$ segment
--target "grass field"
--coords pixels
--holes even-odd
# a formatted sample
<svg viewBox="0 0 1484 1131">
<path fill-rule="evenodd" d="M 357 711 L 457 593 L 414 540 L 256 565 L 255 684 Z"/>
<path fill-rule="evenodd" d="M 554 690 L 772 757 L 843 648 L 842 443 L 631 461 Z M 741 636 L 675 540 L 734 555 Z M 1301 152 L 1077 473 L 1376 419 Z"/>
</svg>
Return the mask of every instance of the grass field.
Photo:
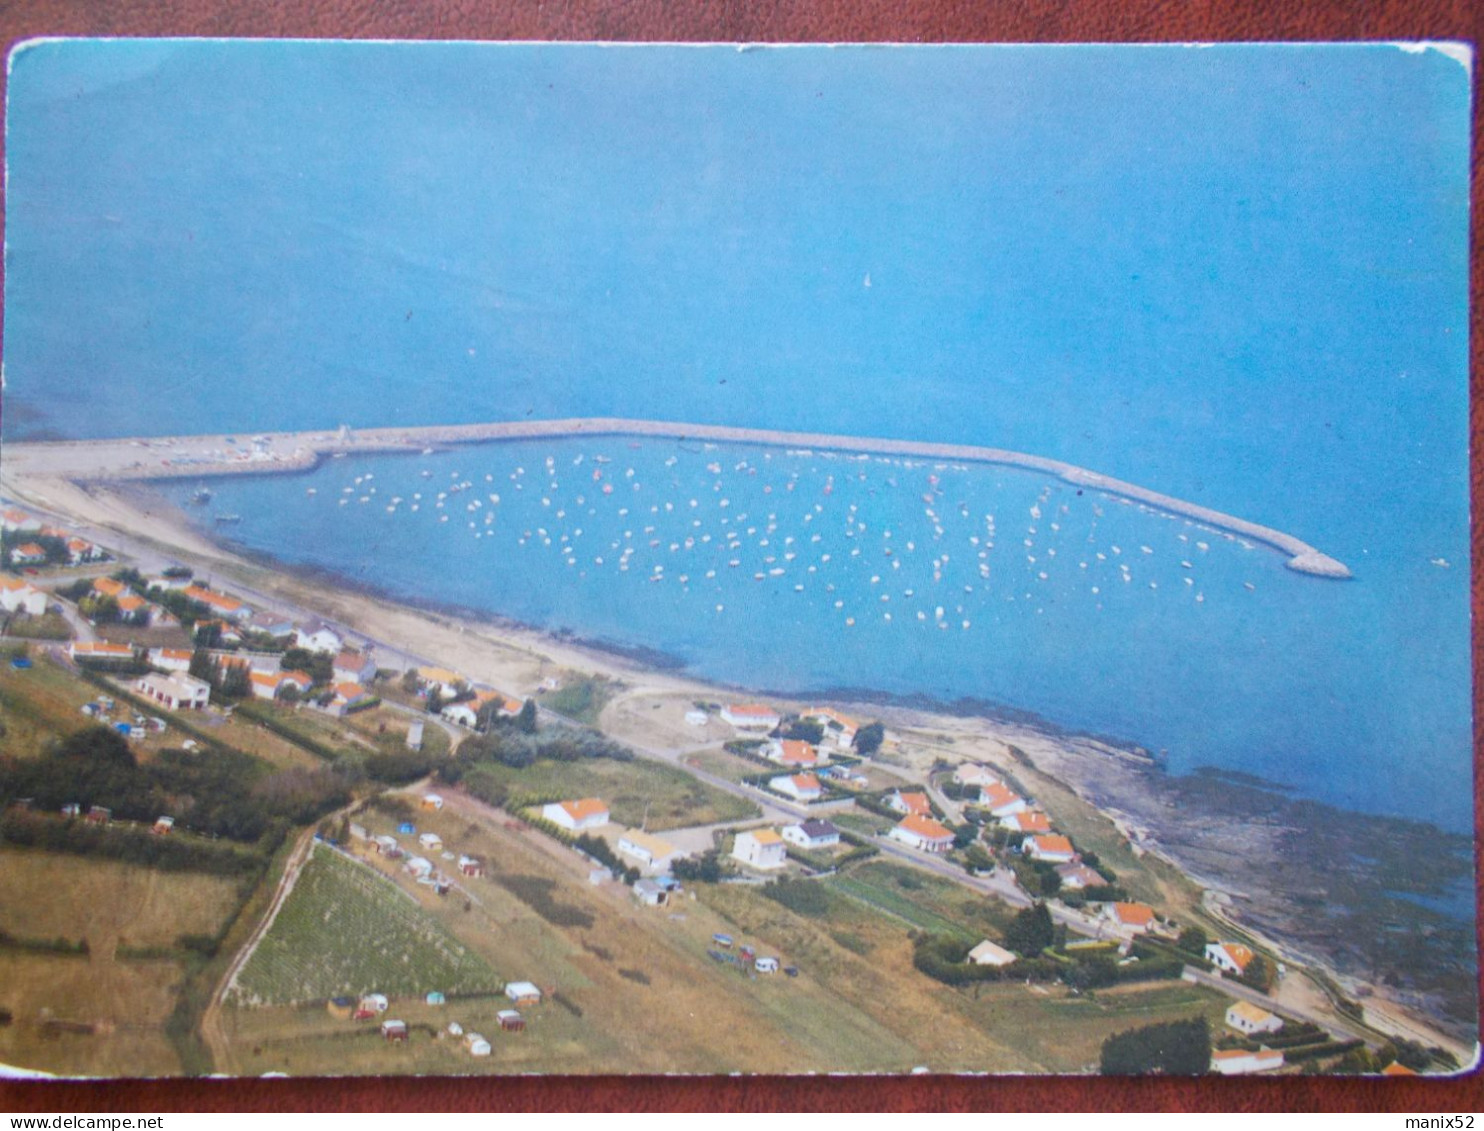
<svg viewBox="0 0 1484 1131">
<path fill-rule="evenodd" d="M 618 690 L 613 681 L 602 677 L 565 672 L 562 677 L 561 685 L 556 691 L 540 693 L 539 701 L 541 706 L 590 726 L 595 725 L 604 707 Z"/>
<path fill-rule="evenodd" d="M 721 749 L 703 751 L 687 756 L 686 761 L 701 770 L 732 782 L 740 782 L 749 777 L 753 777 L 765 771 L 766 767 L 756 763 L 729 753 Z"/>
<path fill-rule="evenodd" d="M 338 724 L 371 741 L 380 749 L 387 752 L 406 751 L 406 736 L 413 719 L 406 714 L 382 705 L 371 709 L 355 712 L 338 721 Z M 425 719 L 422 751 L 435 759 L 447 756 L 450 750 L 449 733 L 430 719 Z M 380 685 L 377 690 L 379 695 L 382 689 Z"/>
<path fill-rule="evenodd" d="M 13 669 L 8 662 L 0 663 L 0 722 L 5 729 L 0 741 L 0 750 L 23 757 L 35 754 L 46 741 L 66 734 L 87 724 L 88 720 L 80 712 L 80 706 L 97 697 L 97 690 L 38 654 L 38 648 L 30 648 L 33 665 L 29 670 Z"/>
<path fill-rule="evenodd" d="M 750 818 L 760 812 L 752 803 L 705 784 L 680 769 L 641 759 L 625 762 L 603 759 L 589 759 L 576 763 L 541 761 L 519 771 L 498 764 L 484 764 L 471 773 L 505 785 L 512 793 L 567 798 L 598 797 L 607 802 L 613 822 L 636 828 L 647 819 L 647 829 L 654 831 Z"/>
<path fill-rule="evenodd" d="M 389 994 L 415 994 L 437 989 L 446 993 L 468 993 L 495 990 L 502 982 L 486 962 L 453 937 L 395 885 L 368 868 L 325 847 L 316 847 L 273 925 L 239 975 L 233 998 L 243 1004 L 287 1004 L 323 1001 L 333 996 L 376 991 Z"/>
<path fill-rule="evenodd" d="M 184 972 L 176 960 L 116 961 L 117 945 L 171 948 L 181 934 L 214 935 L 237 902 L 235 881 L 188 873 L 165 873 L 111 861 L 9 849 L 0 851 L 0 928 L 25 937 L 87 939 L 92 953 L 85 959 L 0 950 L 0 1006 L 11 1011 L 16 1022 L 0 1029 L 0 1062 L 65 1074 L 138 1076 L 181 1072 L 180 1058 L 164 1031 Z M 41 1022 L 45 1016 L 95 1026 L 95 1033 L 49 1033 Z"/>
<path fill-rule="evenodd" d="M 983 897 L 952 882 L 900 865 L 877 860 L 866 862 L 823 882 L 843 895 L 925 930 L 974 936 L 976 940 L 988 933 L 999 935 L 1010 921 L 1014 914 L 1004 903 Z"/>
</svg>

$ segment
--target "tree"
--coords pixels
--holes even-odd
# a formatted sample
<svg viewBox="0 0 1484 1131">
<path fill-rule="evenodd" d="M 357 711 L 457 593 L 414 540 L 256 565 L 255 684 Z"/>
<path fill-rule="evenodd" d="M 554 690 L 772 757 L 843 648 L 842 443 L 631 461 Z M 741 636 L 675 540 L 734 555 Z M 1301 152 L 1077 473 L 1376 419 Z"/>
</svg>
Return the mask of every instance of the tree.
<svg viewBox="0 0 1484 1131">
<path fill-rule="evenodd" d="M 1239 981 L 1265 993 L 1269 991 L 1274 979 L 1274 972 L 1270 963 L 1261 955 L 1254 954 L 1240 976 Z"/>
<path fill-rule="evenodd" d="M 885 732 L 884 725 L 878 721 L 858 729 L 853 744 L 855 750 L 863 756 L 869 757 L 879 749 L 884 739 Z"/>
<path fill-rule="evenodd" d="M 517 727 L 523 734 L 535 734 L 537 729 L 537 707 L 534 699 L 528 698 L 523 705 L 517 719 Z"/>
<path fill-rule="evenodd" d="M 1203 1075 L 1210 1070 L 1211 1044 L 1208 1021 L 1203 1017 L 1184 1021 L 1166 1022 L 1116 1034 L 1103 1041 L 1099 1068 L 1103 1075 L 1140 1075 L 1149 1074 L 1184 1075 Z"/>
<path fill-rule="evenodd" d="M 439 714 L 444 704 L 442 696 L 438 689 L 434 688 L 429 691 L 425 705 L 426 712 L 431 715 L 435 715 Z"/>
<path fill-rule="evenodd" d="M 1195 955 L 1203 956 L 1205 948 L 1209 941 L 1206 932 L 1198 926 L 1192 926 L 1184 929 L 1180 934 L 1176 945 L 1179 949 Z"/>
<path fill-rule="evenodd" d="M 403 672 L 401 679 L 401 688 L 406 694 L 415 695 L 419 689 L 420 685 L 420 679 L 416 669 L 410 668 Z"/>
<path fill-rule="evenodd" d="M 1005 947 L 1027 958 L 1036 956 L 1053 942 L 1054 930 L 1049 911 L 1043 903 L 1038 902 L 1032 907 L 1018 912 L 1005 933 Z"/>
<path fill-rule="evenodd" d="M 251 683 L 248 664 L 239 661 L 224 665 L 221 672 L 219 692 L 224 698 L 233 699 L 243 698 L 251 694 Z"/>
<path fill-rule="evenodd" d="M 814 720 L 795 719 L 782 727 L 782 737 L 787 739 L 804 741 L 817 746 L 822 741 L 825 731 L 824 725 Z"/>
<path fill-rule="evenodd" d="M 218 684 L 218 675 L 216 659 L 204 648 L 199 647 L 193 652 L 188 671 L 190 676 L 207 682 L 214 687 Z"/>
<path fill-rule="evenodd" d="M 95 725 L 83 728 L 68 735 L 59 741 L 55 749 L 55 755 L 59 758 L 74 759 L 95 764 L 119 766 L 132 769 L 137 765 L 135 757 L 126 740 L 114 728 L 100 725 Z"/>
</svg>

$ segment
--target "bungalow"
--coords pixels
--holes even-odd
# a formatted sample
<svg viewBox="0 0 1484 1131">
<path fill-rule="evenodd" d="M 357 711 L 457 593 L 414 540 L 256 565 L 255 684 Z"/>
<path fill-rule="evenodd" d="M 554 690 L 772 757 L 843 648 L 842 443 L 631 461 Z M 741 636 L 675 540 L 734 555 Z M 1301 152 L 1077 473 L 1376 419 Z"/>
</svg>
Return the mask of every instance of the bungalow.
<svg viewBox="0 0 1484 1131">
<path fill-rule="evenodd" d="M 815 849 L 839 844 L 840 840 L 839 830 L 829 820 L 809 819 L 800 823 L 786 826 L 782 829 L 781 834 L 786 841 L 807 849 Z"/>
<path fill-rule="evenodd" d="M 686 852 L 660 838 L 639 830 L 631 830 L 619 837 L 616 845 L 617 851 L 656 873 L 667 871 L 674 860 L 686 856 Z"/>
<path fill-rule="evenodd" d="M 542 808 L 542 817 L 569 831 L 578 832 L 606 825 L 611 817 L 604 801 L 594 798 L 549 803 Z"/>
<path fill-rule="evenodd" d="M 757 704 L 728 704 L 723 706 L 719 714 L 724 721 L 741 730 L 754 730 L 769 731 L 778 726 L 781 720 L 777 712 L 765 705 Z"/>
<path fill-rule="evenodd" d="M 825 737 L 838 747 L 844 749 L 850 748 L 853 743 L 860 724 L 852 718 L 829 707 L 811 707 L 802 713 L 801 717 L 806 720 L 817 722 L 825 728 Z"/>
<path fill-rule="evenodd" d="M 216 618 L 205 618 L 195 621 L 196 640 L 203 642 L 230 645 L 240 644 L 243 638 L 241 632 L 233 622 Z M 210 632 L 215 633 L 214 637 L 208 639 L 204 634 Z"/>
<path fill-rule="evenodd" d="M 932 818 L 912 813 L 887 833 L 890 838 L 922 851 L 936 854 L 948 852 L 953 846 L 954 833 Z"/>
<path fill-rule="evenodd" d="M 121 620 L 127 623 L 140 626 L 147 626 L 152 618 L 154 607 L 142 597 L 132 593 L 128 593 L 117 598 L 117 605 Z"/>
<path fill-rule="evenodd" d="M 171 591 L 182 591 L 192 586 L 193 582 L 189 576 L 167 576 L 162 574 L 146 577 L 145 589 L 159 588 Z"/>
<path fill-rule="evenodd" d="M 39 519 L 21 510 L 11 508 L 0 513 L 0 528 L 7 532 L 32 532 L 39 531 L 43 524 Z"/>
<path fill-rule="evenodd" d="M 767 748 L 766 755 L 769 759 L 787 766 L 813 767 L 819 764 L 821 760 L 815 746 L 801 740 L 785 739 L 772 741 Z"/>
<path fill-rule="evenodd" d="M 337 654 L 344 649 L 345 639 L 330 626 L 321 620 L 312 620 L 296 629 L 294 638 L 297 646 L 310 651 L 319 651 Z"/>
<path fill-rule="evenodd" d="M 99 596 L 117 599 L 127 592 L 127 587 L 123 581 L 112 578 L 99 578 L 94 580 L 91 591 Z"/>
<path fill-rule="evenodd" d="M 967 958 L 970 963 L 978 965 L 989 965 L 999 967 L 1006 966 L 1016 961 L 1017 957 L 1014 953 L 988 940 L 983 940 L 969 951 Z"/>
<path fill-rule="evenodd" d="M 1031 859 L 1045 861 L 1056 864 L 1073 862 L 1076 858 L 1076 852 L 1069 839 L 1059 834 L 1029 836 L 1022 844 L 1022 853 Z"/>
<path fill-rule="evenodd" d="M 444 804 L 444 800 L 440 795 L 433 793 L 427 793 L 421 799 L 419 804 L 422 811 L 441 811 Z"/>
<path fill-rule="evenodd" d="M 238 623 L 251 614 L 252 610 L 241 601 L 196 585 L 190 585 L 182 591 L 186 597 L 204 604 L 215 616 Z"/>
<path fill-rule="evenodd" d="M 333 677 L 338 682 L 367 683 L 374 677 L 377 669 L 374 659 L 366 653 L 348 650 L 344 650 L 339 653 L 333 662 Z"/>
<path fill-rule="evenodd" d="M 470 728 L 475 727 L 485 706 L 493 702 L 499 704 L 495 713 L 499 716 L 513 716 L 519 714 L 524 705 L 521 700 L 513 699 L 493 690 L 484 690 L 475 694 L 473 698 L 448 705 L 440 712 L 444 718 Z"/>
<path fill-rule="evenodd" d="M 731 856 L 741 862 L 757 869 L 773 869 L 783 867 L 786 863 L 786 845 L 779 833 L 770 827 L 742 832 L 736 836 Z"/>
<path fill-rule="evenodd" d="M 670 889 L 652 879 L 646 878 L 641 878 L 634 883 L 632 890 L 636 899 L 646 906 L 665 906 L 668 902 Z"/>
<path fill-rule="evenodd" d="M 505 995 L 516 1007 L 539 1005 L 542 999 L 542 992 L 535 984 L 528 981 L 506 983 L 504 990 Z"/>
<path fill-rule="evenodd" d="M 995 782 L 980 788 L 979 804 L 989 810 L 992 816 L 1001 818 L 1025 811 L 1028 807 L 1027 802 L 1001 782 Z"/>
<path fill-rule="evenodd" d="M 312 685 L 312 677 L 305 673 L 297 672 L 287 672 L 269 673 L 252 670 L 249 674 L 250 687 L 253 697 L 272 700 L 280 696 L 287 688 L 292 687 L 300 694 L 307 692 Z"/>
<path fill-rule="evenodd" d="M 9 612 L 24 612 L 31 615 L 39 616 L 45 614 L 48 600 L 45 592 L 18 578 L 6 577 L 0 579 L 0 606 Z"/>
<path fill-rule="evenodd" d="M 43 563 L 46 559 L 46 552 L 44 548 L 35 543 L 25 543 L 12 550 L 11 555 L 12 564 L 23 565 L 31 565 Z"/>
<path fill-rule="evenodd" d="M 438 834 L 430 832 L 426 832 L 419 836 L 419 843 L 424 850 L 430 852 L 441 852 L 443 848 L 443 842 Z"/>
<path fill-rule="evenodd" d="M 1284 1021 L 1274 1014 L 1248 1001 L 1237 1001 L 1225 1013 L 1225 1022 L 1230 1028 L 1249 1036 L 1255 1033 L 1276 1033 L 1284 1027 Z"/>
<path fill-rule="evenodd" d="M 160 647 L 149 649 L 148 660 L 153 667 L 166 672 L 188 672 L 193 658 L 193 652 L 185 649 L 172 649 Z"/>
<path fill-rule="evenodd" d="M 886 804 L 896 812 L 931 818 L 933 814 L 931 805 L 925 793 L 919 792 L 904 793 L 899 790 L 895 790 L 886 799 Z"/>
<path fill-rule="evenodd" d="M 479 858 L 461 854 L 458 860 L 458 867 L 461 874 L 471 878 L 479 878 L 483 876 L 484 867 L 482 862 Z"/>
<path fill-rule="evenodd" d="M 291 620 L 268 612 L 253 612 L 240 622 L 243 629 L 264 635 L 280 641 L 287 641 L 295 634 L 295 626 Z"/>
<path fill-rule="evenodd" d="M 1262 1046 L 1257 1052 L 1242 1050 L 1217 1051 L 1212 1053 L 1210 1069 L 1222 1075 L 1241 1075 L 1269 1071 L 1282 1067 L 1284 1063 L 1283 1052 Z"/>
<path fill-rule="evenodd" d="M 92 561 L 102 556 L 102 552 L 93 544 L 80 538 L 72 537 L 66 543 L 69 556 L 69 562 L 74 565 Z"/>
<path fill-rule="evenodd" d="M 179 672 L 166 674 L 151 673 L 138 680 L 135 687 L 143 695 L 161 704 L 170 710 L 194 709 L 203 710 L 209 704 L 211 687 L 204 681 Z"/>
<path fill-rule="evenodd" d="M 1051 824 L 1048 816 L 1044 812 L 1027 810 L 1000 818 L 999 823 L 1000 827 L 1024 834 L 1042 834 L 1051 832 Z"/>
<path fill-rule="evenodd" d="M 1244 945 L 1233 942 L 1217 942 L 1208 944 L 1205 948 L 1205 958 L 1220 969 L 1228 973 L 1242 975 L 1254 956 L 1254 952 Z"/>
<path fill-rule="evenodd" d="M 82 642 L 72 641 L 68 648 L 69 657 L 76 661 L 104 661 L 127 662 L 135 660 L 135 653 L 130 645 L 101 642 Z"/>
<path fill-rule="evenodd" d="M 1145 932 L 1153 929 L 1156 923 L 1156 917 L 1152 908 L 1144 904 L 1125 902 L 1112 902 L 1104 905 L 1103 916 L 1117 926 L 1137 932 Z"/>
<path fill-rule="evenodd" d="M 339 682 L 334 685 L 334 698 L 333 702 L 336 707 L 346 710 L 371 702 L 373 697 L 365 688 L 355 682 Z"/>
<path fill-rule="evenodd" d="M 1078 891 L 1093 887 L 1103 886 L 1107 882 L 1103 876 L 1088 866 L 1078 861 L 1058 865 L 1055 870 L 1061 881 L 1061 888 L 1068 891 Z"/>
<path fill-rule="evenodd" d="M 1000 779 L 994 771 L 983 765 L 971 763 L 965 763 L 956 767 L 953 773 L 953 780 L 959 785 L 984 787 L 990 785 L 999 783 Z"/>
<path fill-rule="evenodd" d="M 806 803 L 818 800 L 824 793 L 817 777 L 812 774 L 799 774 L 797 775 L 781 775 L 771 778 L 768 783 L 770 788 Z"/>
</svg>

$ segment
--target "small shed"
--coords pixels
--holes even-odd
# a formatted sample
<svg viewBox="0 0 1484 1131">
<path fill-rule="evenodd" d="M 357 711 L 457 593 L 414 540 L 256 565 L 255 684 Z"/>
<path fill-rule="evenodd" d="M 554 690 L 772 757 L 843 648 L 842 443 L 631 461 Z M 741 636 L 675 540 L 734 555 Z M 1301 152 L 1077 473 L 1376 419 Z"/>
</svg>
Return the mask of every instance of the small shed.
<svg viewBox="0 0 1484 1131">
<path fill-rule="evenodd" d="M 520 1032 L 525 1028 L 525 1019 L 517 1010 L 500 1010 L 496 1016 L 502 1031 Z"/>
<path fill-rule="evenodd" d="M 406 746 L 412 751 L 420 751 L 423 744 L 424 724 L 420 719 L 409 724 L 406 740 Z"/>
<path fill-rule="evenodd" d="M 372 843 L 379 854 L 395 858 L 400 852 L 400 848 L 396 839 L 388 835 L 383 835 L 373 838 Z"/>
<path fill-rule="evenodd" d="M 643 904 L 647 906 L 663 906 L 668 903 L 669 891 L 662 885 L 651 879 L 642 878 L 635 882 L 632 889 L 635 897 Z"/>
<path fill-rule="evenodd" d="M 425 1001 L 427 1005 L 434 1006 L 441 1006 L 447 1003 L 443 992 L 433 991 L 426 994 Z"/>
<path fill-rule="evenodd" d="M 504 991 L 507 998 L 518 1006 L 539 1005 L 542 999 L 542 992 L 536 985 L 528 981 L 506 983 Z"/>
<path fill-rule="evenodd" d="M 429 832 L 419 835 L 419 842 L 425 851 L 438 852 L 442 850 L 443 844 L 441 838 L 438 834 Z"/>
<path fill-rule="evenodd" d="M 461 855 L 458 860 L 458 869 L 464 876 L 477 878 L 483 876 L 484 868 L 482 861 L 478 858 L 466 855 Z"/>
<path fill-rule="evenodd" d="M 381 1023 L 381 1034 L 385 1040 L 397 1042 L 404 1042 L 408 1040 L 408 1028 L 406 1022 L 399 1020 L 388 1020 Z"/>
<path fill-rule="evenodd" d="M 342 996 L 330 999 L 326 1004 L 327 1011 L 330 1015 L 338 1020 L 351 1020 L 355 1003 L 351 998 Z"/>
<path fill-rule="evenodd" d="M 487 1057 L 491 1055 L 492 1049 L 491 1045 L 488 1040 L 482 1038 L 469 1044 L 468 1049 L 471 1056 L 476 1057 Z"/>
<path fill-rule="evenodd" d="M 465 1032 L 461 1024 L 457 1022 L 451 1022 L 446 1026 L 446 1031 L 450 1036 L 457 1037 L 462 1037 Z"/>
</svg>

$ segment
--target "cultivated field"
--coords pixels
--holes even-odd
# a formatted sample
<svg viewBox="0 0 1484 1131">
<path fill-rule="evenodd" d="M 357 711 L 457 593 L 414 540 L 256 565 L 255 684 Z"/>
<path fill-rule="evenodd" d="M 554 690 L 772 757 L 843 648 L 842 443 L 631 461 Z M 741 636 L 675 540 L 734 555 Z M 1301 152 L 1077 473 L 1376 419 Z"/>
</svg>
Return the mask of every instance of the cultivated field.
<svg viewBox="0 0 1484 1131">
<path fill-rule="evenodd" d="M 179 1073 L 182 1063 L 165 1031 L 183 974 L 177 940 L 183 935 L 214 936 L 238 900 L 233 880 L 188 873 L 165 873 L 112 861 L 9 849 L 0 851 L 0 927 L 21 939 L 87 939 L 90 952 L 85 958 L 0 948 L 0 1007 L 11 1011 L 15 1022 L 0 1029 L 0 1062 L 65 1074 L 130 1076 Z M 119 948 L 159 948 L 165 957 L 146 959 L 119 958 Z"/>
<path fill-rule="evenodd" d="M 428 915 L 404 892 L 368 868 L 326 847 L 316 847 L 273 925 L 239 975 L 233 993 L 234 1000 L 245 1005 L 322 1002 L 331 997 L 375 991 L 392 994 L 487 992 L 502 984 L 490 966 Z"/>
</svg>

